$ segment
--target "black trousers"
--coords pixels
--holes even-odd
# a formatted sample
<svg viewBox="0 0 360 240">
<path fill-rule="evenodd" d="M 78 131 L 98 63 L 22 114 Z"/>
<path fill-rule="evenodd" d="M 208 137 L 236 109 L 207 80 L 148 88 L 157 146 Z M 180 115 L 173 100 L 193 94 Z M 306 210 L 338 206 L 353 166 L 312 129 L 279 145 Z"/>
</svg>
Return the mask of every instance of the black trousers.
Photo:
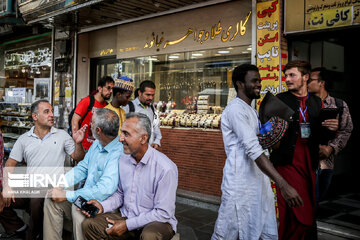
<svg viewBox="0 0 360 240">
<path fill-rule="evenodd" d="M 10 234 L 13 233 L 24 225 L 23 220 L 18 217 L 14 209 L 24 209 L 29 213 L 30 217 L 29 224 L 29 228 L 26 234 L 26 239 L 30 240 L 35 239 L 38 235 L 42 235 L 43 217 L 43 212 L 44 198 L 15 198 L 15 202 L 11 202 L 11 205 L 8 207 L 4 207 L 3 211 L 0 214 L 0 222 L 4 228 L 6 232 Z"/>
</svg>

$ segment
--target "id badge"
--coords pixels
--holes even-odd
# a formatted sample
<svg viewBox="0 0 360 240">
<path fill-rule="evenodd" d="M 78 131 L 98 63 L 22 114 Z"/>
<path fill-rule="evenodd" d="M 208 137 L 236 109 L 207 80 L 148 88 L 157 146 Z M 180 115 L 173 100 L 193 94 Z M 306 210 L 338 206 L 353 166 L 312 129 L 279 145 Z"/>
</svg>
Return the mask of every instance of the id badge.
<svg viewBox="0 0 360 240">
<path fill-rule="evenodd" d="M 301 123 L 300 126 L 301 134 L 301 138 L 309 138 L 310 136 L 311 131 L 310 128 L 310 123 Z"/>
</svg>

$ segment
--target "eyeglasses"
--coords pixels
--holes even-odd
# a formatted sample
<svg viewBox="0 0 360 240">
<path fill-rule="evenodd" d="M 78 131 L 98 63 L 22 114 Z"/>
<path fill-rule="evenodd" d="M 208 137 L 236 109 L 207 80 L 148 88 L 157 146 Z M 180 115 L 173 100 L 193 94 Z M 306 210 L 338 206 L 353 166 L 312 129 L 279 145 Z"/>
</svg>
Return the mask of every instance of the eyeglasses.
<svg viewBox="0 0 360 240">
<path fill-rule="evenodd" d="M 106 90 L 110 90 L 114 87 L 109 86 L 106 86 L 102 87 L 108 89 Z"/>
</svg>

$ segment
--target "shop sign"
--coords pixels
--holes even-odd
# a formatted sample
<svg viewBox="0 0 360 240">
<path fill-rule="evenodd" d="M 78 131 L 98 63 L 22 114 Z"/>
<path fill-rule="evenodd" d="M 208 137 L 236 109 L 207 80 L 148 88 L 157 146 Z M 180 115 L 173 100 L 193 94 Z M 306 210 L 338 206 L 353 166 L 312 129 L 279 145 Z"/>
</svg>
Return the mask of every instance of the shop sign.
<svg viewBox="0 0 360 240">
<path fill-rule="evenodd" d="M 257 3 L 257 23 L 256 27 L 257 33 L 257 63 L 262 81 L 261 100 L 257 103 L 260 104 L 262 99 L 268 91 L 269 91 L 275 95 L 286 90 L 281 84 L 281 62 L 280 33 L 280 29 L 281 27 L 279 23 L 280 18 L 279 0 Z"/>
<path fill-rule="evenodd" d="M 306 14 L 317 11 L 321 11 L 346 7 L 350 7 L 356 5 L 360 5 L 360 0 L 306 0 L 305 11 Z"/>
<path fill-rule="evenodd" d="M 51 52 L 50 48 L 46 47 L 42 48 L 38 48 L 33 50 L 10 52 L 10 51 L 5 52 L 5 68 L 9 69 L 13 68 L 17 68 L 20 66 L 28 66 L 32 67 L 47 66 L 51 66 Z"/>
<path fill-rule="evenodd" d="M 360 6 L 354 6 L 353 9 L 353 17 L 354 15 L 353 19 L 353 23 L 360 23 Z"/>
<path fill-rule="evenodd" d="M 352 24 L 352 19 L 353 19 L 352 15 L 353 11 L 352 12 L 352 7 L 347 7 L 343 8 L 333 9 L 327 10 L 314 12 L 310 13 L 310 19 L 309 17 L 308 25 L 310 29 L 318 29 L 331 28 L 343 26 L 347 26 Z"/>
<path fill-rule="evenodd" d="M 118 26 L 117 41 L 117 58 L 131 58 L 141 56 L 147 56 L 159 54 L 167 54 L 176 52 L 191 51 L 247 45 L 251 45 L 251 32 L 252 22 L 251 1 L 236 1 L 192 10 L 137 22 Z"/>
<path fill-rule="evenodd" d="M 288 33 L 306 30 L 313 30 L 333 28 L 338 27 L 349 26 L 360 23 L 360 0 L 299 0 L 295 1 L 289 0 L 285 0 L 285 32 Z"/>
</svg>

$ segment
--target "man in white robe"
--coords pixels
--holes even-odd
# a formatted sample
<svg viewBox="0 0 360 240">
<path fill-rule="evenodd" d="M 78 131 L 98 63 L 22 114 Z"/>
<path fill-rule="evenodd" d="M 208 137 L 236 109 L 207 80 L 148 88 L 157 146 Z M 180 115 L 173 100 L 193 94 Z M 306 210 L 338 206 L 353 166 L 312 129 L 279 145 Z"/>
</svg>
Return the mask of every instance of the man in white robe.
<svg viewBox="0 0 360 240">
<path fill-rule="evenodd" d="M 282 194 L 290 206 L 295 207 L 301 205 L 302 201 L 296 190 L 289 185 L 277 172 L 269 160 L 264 154 L 257 136 L 259 132 L 259 121 L 257 113 L 255 109 L 251 107 L 251 101 L 260 97 L 261 84 L 261 80 L 258 69 L 255 65 L 244 64 L 235 68 L 232 78 L 233 84 L 237 93 L 237 97 L 229 103 L 222 115 L 221 122 L 221 126 L 227 159 L 223 170 L 222 193 L 222 200 L 217 219 L 214 232 L 212 236 L 212 240 L 223 239 L 230 240 L 245 239 L 243 240 L 260 239 L 277 239 L 278 235 L 274 201 L 274 195 L 271 188 L 269 177 L 273 179 L 279 187 Z"/>
</svg>

